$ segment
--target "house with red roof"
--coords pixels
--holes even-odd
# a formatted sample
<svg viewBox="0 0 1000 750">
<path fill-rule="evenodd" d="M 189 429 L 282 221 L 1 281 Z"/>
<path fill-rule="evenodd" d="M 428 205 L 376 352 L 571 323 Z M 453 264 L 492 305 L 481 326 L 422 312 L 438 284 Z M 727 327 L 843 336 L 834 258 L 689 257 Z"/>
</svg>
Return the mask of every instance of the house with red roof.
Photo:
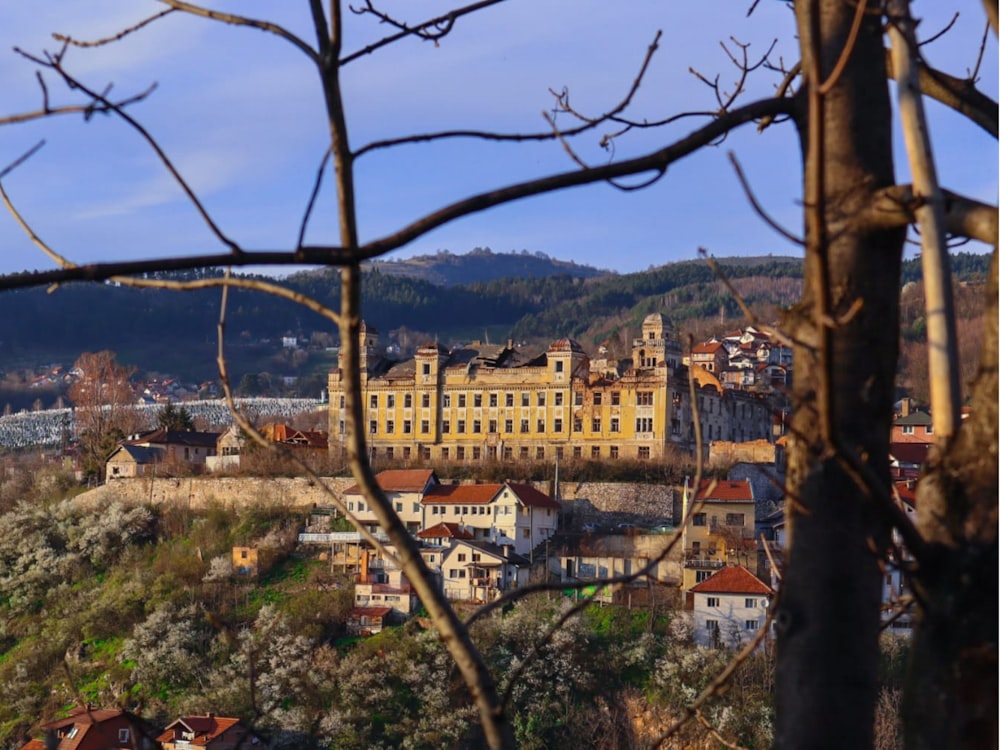
<svg viewBox="0 0 1000 750">
<path fill-rule="evenodd" d="M 425 494 L 440 483 L 433 469 L 395 469 L 378 472 L 375 479 L 409 532 L 414 535 L 425 526 L 423 506 L 421 502 Z M 362 493 L 359 485 L 355 484 L 343 491 L 342 498 L 347 511 L 374 530 L 378 527 L 377 519 L 369 501 Z"/>
<path fill-rule="evenodd" d="M 685 489 L 683 514 L 688 520 L 683 526 L 684 565 L 682 590 L 689 591 L 695 584 L 703 582 L 724 566 L 738 563 L 746 566 L 757 565 L 757 546 L 755 535 L 756 502 L 752 484 L 748 479 L 738 480 L 711 479 L 702 481 L 696 492 Z"/>
<path fill-rule="evenodd" d="M 264 746 L 264 742 L 237 718 L 221 717 L 211 713 L 204 715 L 192 715 L 179 718 L 166 727 L 163 733 L 156 738 L 164 750 L 189 750 L 193 748 L 205 748 L 212 750 L 255 750 Z"/>
<path fill-rule="evenodd" d="M 467 540 L 456 541 L 446 553 L 442 566 L 443 589 L 447 597 L 454 600 L 491 601 L 505 591 L 528 584 L 530 569 L 530 559 L 513 551 L 512 539 L 497 537 L 497 543 Z"/>
<path fill-rule="evenodd" d="M 515 553 L 526 555 L 539 544 L 553 536 L 558 526 L 560 504 L 531 485 L 508 481 L 498 484 L 436 485 L 424 495 L 422 503 L 425 509 L 424 518 L 428 528 L 443 523 L 457 523 L 465 530 L 471 532 L 473 540 L 494 541 L 501 536 L 512 540 Z"/>
<path fill-rule="evenodd" d="M 392 609 L 388 607 L 356 607 L 349 611 L 347 617 L 347 631 L 352 635 L 368 636 L 380 633 L 391 616 Z"/>
<path fill-rule="evenodd" d="M 765 625 L 767 609 L 774 592 L 770 587 L 741 565 L 727 565 L 691 589 L 694 599 L 693 613 L 695 642 L 702 646 L 738 648 L 752 640 Z"/>
<path fill-rule="evenodd" d="M 119 709 L 103 709 L 86 706 L 74 710 L 66 717 L 41 725 L 45 739 L 34 739 L 21 746 L 20 750 L 46 750 L 50 748 L 57 750 L 113 750 L 117 748 L 131 748 L 144 746 L 144 741 L 151 741 L 160 732 L 151 723 L 127 711 Z"/>
</svg>

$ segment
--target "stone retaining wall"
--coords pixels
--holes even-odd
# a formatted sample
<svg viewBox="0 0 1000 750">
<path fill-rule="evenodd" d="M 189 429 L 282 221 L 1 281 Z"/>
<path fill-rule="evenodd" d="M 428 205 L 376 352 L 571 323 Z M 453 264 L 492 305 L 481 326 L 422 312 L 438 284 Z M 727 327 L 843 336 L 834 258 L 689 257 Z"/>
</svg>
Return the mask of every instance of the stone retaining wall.
<svg viewBox="0 0 1000 750">
<path fill-rule="evenodd" d="M 330 505 L 329 495 L 313 481 L 303 478 L 199 477 L 173 478 L 118 478 L 79 496 L 78 501 L 82 503 L 115 500 L 126 503 L 176 504 L 198 509 L 215 504 L 233 508 L 254 505 L 277 505 L 289 507 L 306 507 Z M 675 492 L 671 486 L 634 483 L 584 483 L 564 482 L 559 486 L 565 515 L 576 524 L 585 523 L 600 514 L 616 514 L 616 520 L 627 521 L 654 520 L 659 523 L 669 523 L 674 516 L 673 508 Z M 323 483 L 338 497 L 355 482 L 349 477 L 324 478 Z M 552 491 L 551 483 L 537 482 L 536 487 L 547 494 Z"/>
</svg>

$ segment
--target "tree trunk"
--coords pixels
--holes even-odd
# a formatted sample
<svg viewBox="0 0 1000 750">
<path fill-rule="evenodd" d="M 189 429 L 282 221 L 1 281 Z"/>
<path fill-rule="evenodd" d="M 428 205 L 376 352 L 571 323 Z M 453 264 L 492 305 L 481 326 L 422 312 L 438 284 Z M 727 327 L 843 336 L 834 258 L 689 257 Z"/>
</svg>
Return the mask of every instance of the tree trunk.
<svg viewBox="0 0 1000 750">
<path fill-rule="evenodd" d="M 997 748 L 998 695 L 997 688 L 998 548 L 997 544 L 998 460 L 998 394 L 997 257 L 994 253 L 985 314 L 986 326 L 980 371 L 973 385 L 970 417 L 962 424 L 955 439 L 941 449 L 917 487 L 919 528 L 931 554 L 921 561 L 913 582 L 919 607 L 904 705 L 906 744 L 910 748 Z"/>
<path fill-rule="evenodd" d="M 842 0 L 816 0 L 795 3 L 805 79 L 798 121 L 805 161 L 806 273 L 803 303 L 789 314 L 788 327 L 796 341 L 787 510 L 789 548 L 775 620 L 777 634 L 775 747 L 785 748 L 870 748 L 877 691 L 878 642 L 882 577 L 878 562 L 889 536 L 883 508 L 889 494 L 888 452 L 898 343 L 898 295 L 904 231 L 876 231 L 866 227 L 862 215 L 879 190 L 894 183 L 890 123 L 891 119 L 880 18 L 875 14 L 864 18 L 842 71 L 822 91 L 849 41 L 855 6 Z M 853 455 L 871 479 L 865 484 L 844 460 Z"/>
</svg>

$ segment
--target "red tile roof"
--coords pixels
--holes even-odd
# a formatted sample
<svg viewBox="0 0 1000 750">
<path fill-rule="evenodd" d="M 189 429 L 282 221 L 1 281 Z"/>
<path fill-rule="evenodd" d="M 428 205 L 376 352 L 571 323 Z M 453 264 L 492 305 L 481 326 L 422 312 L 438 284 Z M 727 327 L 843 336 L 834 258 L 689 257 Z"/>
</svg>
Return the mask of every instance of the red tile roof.
<svg viewBox="0 0 1000 750">
<path fill-rule="evenodd" d="M 774 593 L 772 589 L 742 566 L 728 566 L 721 569 L 709 578 L 691 588 L 690 591 L 698 593 L 741 594 L 770 595 Z"/>
<path fill-rule="evenodd" d="M 499 484 L 463 484 L 461 485 L 437 485 L 431 488 L 425 495 L 423 499 L 424 503 L 444 504 L 448 503 L 471 504 L 489 504 L 503 487 Z"/>
<path fill-rule="evenodd" d="M 747 480 L 702 480 L 695 498 L 698 501 L 719 502 L 753 502 L 754 498 L 751 483 Z"/>
<path fill-rule="evenodd" d="M 174 729 L 179 723 L 196 735 L 190 745 L 198 747 L 210 747 L 213 740 L 240 722 L 239 718 L 219 717 L 210 715 L 196 716 L 184 716 L 171 723 L 157 739 L 161 743 L 174 741 Z"/>
<path fill-rule="evenodd" d="M 530 485 L 511 482 L 507 482 L 507 487 L 508 485 L 522 503 L 527 506 L 532 507 L 559 509 L 561 505 L 556 501 Z"/>
<path fill-rule="evenodd" d="M 420 469 L 418 470 L 386 470 L 379 473 L 376 477 L 377 482 L 384 492 L 388 493 L 399 492 L 422 492 L 435 477 L 433 469 Z M 360 494 L 360 487 L 355 484 L 344 491 L 344 494 Z"/>
<path fill-rule="evenodd" d="M 451 522 L 443 522 L 418 532 L 417 537 L 422 539 L 433 538 L 447 538 L 470 539 L 474 538 L 472 533 L 462 528 L 459 524 Z"/>
<path fill-rule="evenodd" d="M 693 347 L 691 351 L 692 354 L 712 354 L 718 352 L 723 346 L 722 342 L 714 341 L 712 342 L 704 342 Z"/>
</svg>

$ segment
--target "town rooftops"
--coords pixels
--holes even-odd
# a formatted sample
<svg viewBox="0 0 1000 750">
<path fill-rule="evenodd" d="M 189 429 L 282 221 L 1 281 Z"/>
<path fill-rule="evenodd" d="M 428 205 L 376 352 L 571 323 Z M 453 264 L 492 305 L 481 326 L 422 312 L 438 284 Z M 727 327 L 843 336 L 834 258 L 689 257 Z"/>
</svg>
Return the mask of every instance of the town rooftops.
<svg viewBox="0 0 1000 750">
<path fill-rule="evenodd" d="M 417 537 L 421 539 L 441 539 L 445 538 L 466 539 L 471 539 L 475 537 L 471 532 L 463 528 L 459 524 L 451 522 L 443 522 L 417 532 Z"/>
<path fill-rule="evenodd" d="M 351 609 L 348 613 L 348 617 L 354 618 L 369 617 L 386 618 L 392 611 L 392 607 L 359 607 Z"/>
<path fill-rule="evenodd" d="M 691 588 L 690 591 L 696 593 L 702 593 L 770 595 L 774 593 L 772 589 L 742 566 L 728 566 L 722 568 L 712 576 Z"/>
<path fill-rule="evenodd" d="M 166 727 L 163 733 L 157 738 L 157 742 L 173 742 L 180 732 L 188 731 L 195 736 L 188 741 L 191 747 L 206 747 L 217 737 L 240 722 L 239 718 L 219 717 L 211 714 L 201 715 L 186 716 L 179 718 Z M 247 736 L 251 736 L 248 729 Z"/>
<path fill-rule="evenodd" d="M 754 502 L 752 487 L 749 480 L 702 480 L 695 498 L 698 502 L 731 502 L 750 503 Z"/>
<path fill-rule="evenodd" d="M 119 453 L 124 453 L 131 457 L 138 464 L 147 464 L 156 463 L 162 460 L 162 449 L 153 447 L 141 446 L 125 444 L 118 447 L 110 456 L 109 460 Z"/>
<path fill-rule="evenodd" d="M 430 488 L 423 498 L 423 502 L 429 504 L 489 504 L 502 489 L 502 484 L 493 483 L 483 484 L 436 485 Z"/>
<path fill-rule="evenodd" d="M 692 354 L 713 354 L 719 351 L 723 346 L 722 342 L 718 341 L 710 341 L 698 344 L 693 347 L 691 351 Z"/>
<path fill-rule="evenodd" d="M 919 410 L 915 410 L 908 415 L 900 417 L 894 420 L 893 424 L 900 426 L 930 426 L 933 422 L 931 415 L 925 412 Z"/>
<path fill-rule="evenodd" d="M 549 508 L 558 510 L 561 507 L 559 503 L 547 495 L 536 489 L 532 485 L 510 482 L 508 480 L 507 484 L 523 504 L 530 507 Z"/>
<path fill-rule="evenodd" d="M 142 433 L 127 441 L 127 443 L 145 445 L 145 444 L 180 445 L 198 447 L 215 448 L 219 434 L 212 432 L 187 431 L 158 429 L 147 433 Z"/>
<path fill-rule="evenodd" d="M 401 493 L 408 492 L 419 493 L 428 491 L 429 485 L 437 482 L 436 475 L 432 469 L 422 469 L 400 470 L 394 469 L 380 472 L 376 477 L 379 486 L 385 493 Z M 360 495 L 360 487 L 356 483 L 344 491 L 344 494 Z"/>
</svg>

